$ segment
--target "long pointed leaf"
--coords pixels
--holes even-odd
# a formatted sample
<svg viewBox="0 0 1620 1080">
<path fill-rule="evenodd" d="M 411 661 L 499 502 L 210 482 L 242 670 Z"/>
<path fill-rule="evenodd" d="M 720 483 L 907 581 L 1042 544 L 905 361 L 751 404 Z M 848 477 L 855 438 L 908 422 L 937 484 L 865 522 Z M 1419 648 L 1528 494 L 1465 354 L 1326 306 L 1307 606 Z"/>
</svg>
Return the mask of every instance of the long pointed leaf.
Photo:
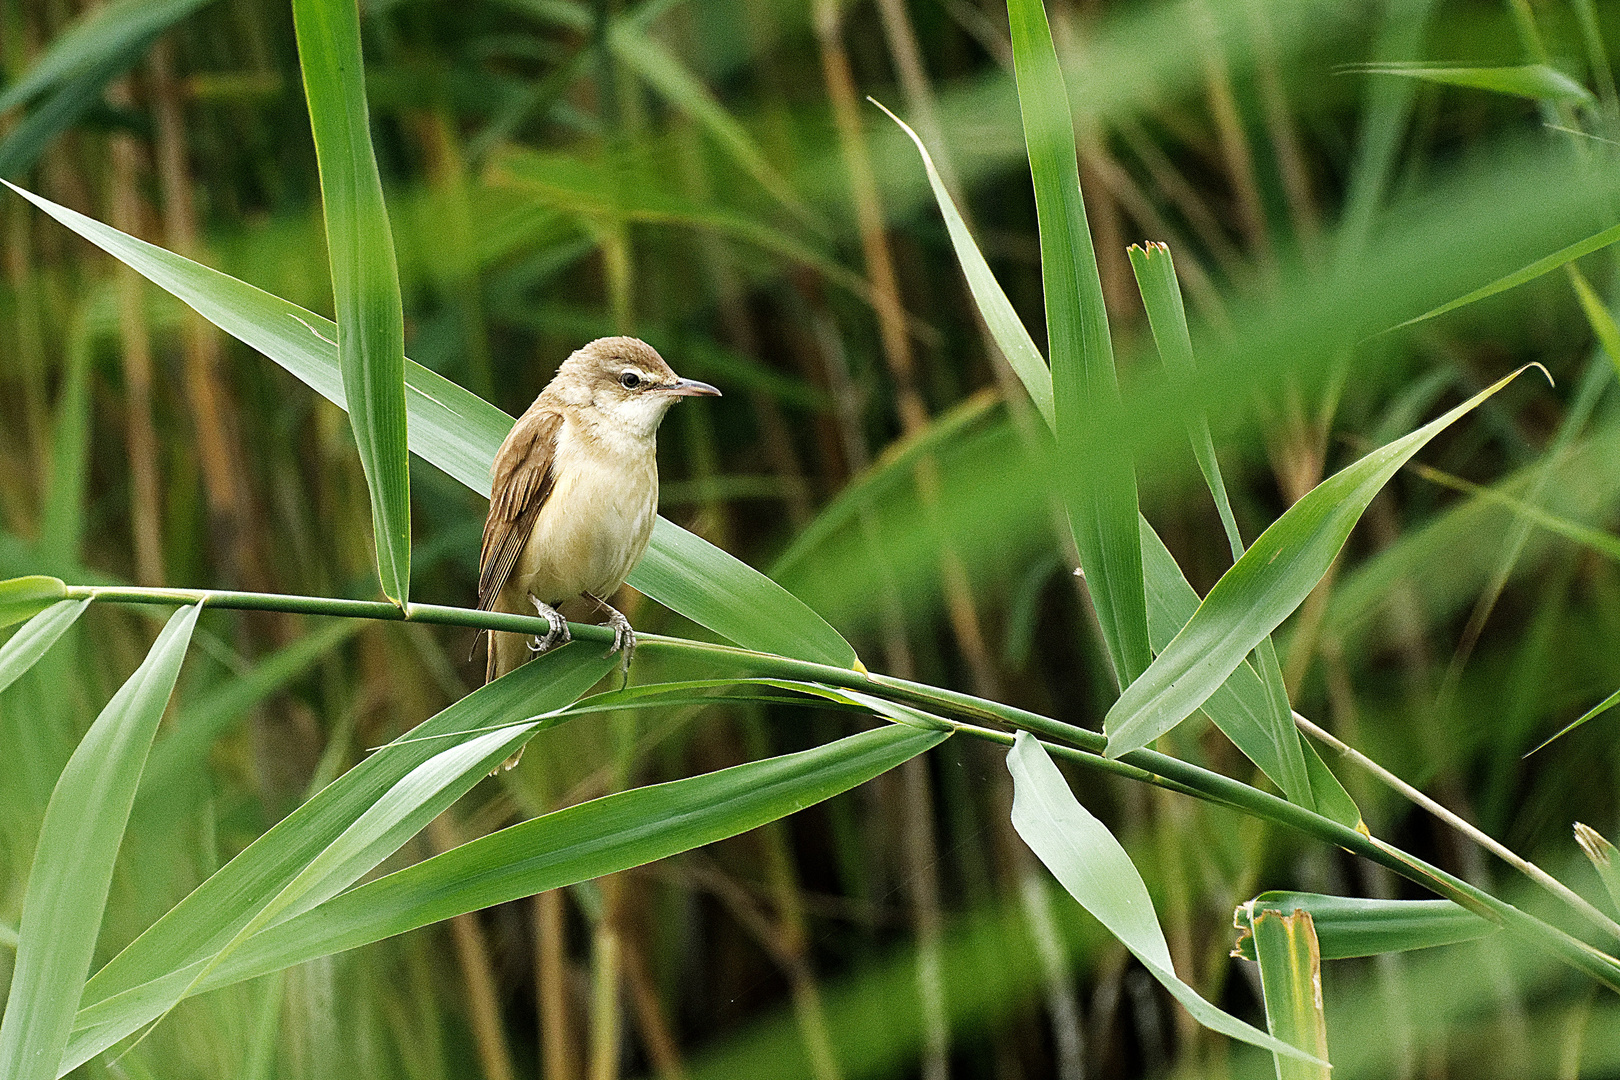
<svg viewBox="0 0 1620 1080">
<path fill-rule="evenodd" d="M 369 489 L 379 571 L 383 593 L 403 608 L 408 602 L 411 543 L 403 311 L 392 234 L 369 130 L 357 3 L 350 0 L 293 0 L 294 21 L 319 170 L 337 319 L 340 368 L 354 434 Z"/>
<path fill-rule="evenodd" d="M 65 583 L 58 578 L 42 575 L 30 575 L 0 581 L 0 627 L 8 626 L 31 618 L 64 598 L 66 593 Z"/>
<path fill-rule="evenodd" d="M 1017 832 L 1070 894 L 1108 929 L 1203 1026 L 1256 1046 L 1302 1060 L 1315 1060 L 1310 1055 L 1214 1007 L 1176 976 L 1167 943 L 1142 879 L 1118 840 L 1076 800 L 1066 781 L 1037 739 L 1020 731 L 1007 760 L 1015 787 L 1012 821 Z"/>
<path fill-rule="evenodd" d="M 253 918 L 261 905 L 283 889 L 404 777 L 445 748 L 444 740 L 421 738 L 488 730 L 493 726 L 543 715 L 572 703 L 610 670 L 616 660 L 602 657 L 596 647 L 576 644 L 556 649 L 462 699 L 411 731 L 410 736 L 367 757 L 265 833 L 185 898 L 92 977 L 85 987 L 84 1004 L 91 1005 L 193 963 L 204 963 Z M 482 774 L 464 778 L 460 791 L 469 790 Z M 378 862 L 390 852 L 377 850 Z"/>
<path fill-rule="evenodd" d="M 195 604 L 175 611 L 143 662 L 102 711 L 71 756 L 52 793 L 41 828 L 23 902 L 18 948 L 4 1020 L 0 1022 L 0 1075 L 10 1080 L 52 1080 L 72 1028 L 76 1007 L 100 929 L 115 862 L 146 756 L 179 672 L 201 607 Z"/>
<path fill-rule="evenodd" d="M 1118 409 L 1118 390 L 1102 289 L 1080 189 L 1075 133 L 1064 81 L 1041 0 L 1009 0 L 1009 12 L 1017 86 L 1035 194 L 1049 340 L 1060 479 L 1071 526 L 1096 612 L 1121 687 L 1128 686 L 1151 661 L 1137 523 L 1138 503 L 1134 471 L 1128 452 L 1101 444 L 1095 433 L 1109 426 L 1098 421 Z"/>
<path fill-rule="evenodd" d="M 61 600 L 35 615 L 0 646 L 0 692 L 2 692 L 39 660 L 50 647 L 74 624 L 90 603 L 88 599 L 78 600 Z"/>
<path fill-rule="evenodd" d="M 740 646 L 850 668 L 858 663 L 854 650 L 826 621 L 781 586 L 739 560 L 662 517 L 656 522 L 648 554 L 627 580 L 634 588 Z M 9 184 L 40 209 L 187 303 L 212 323 L 272 359 L 340 407 L 346 406 L 332 322 L 247 284 Z M 417 364 L 405 362 L 410 449 L 478 493 L 488 496 L 493 455 L 514 422 L 504 412 L 454 383 Z"/>
<path fill-rule="evenodd" d="M 364 885 L 250 939 L 197 986 L 199 992 L 351 948 L 471 911 L 640 865 L 753 829 L 838 794 L 898 765 L 944 740 L 946 733 L 889 725 L 802 752 L 604 797 L 521 823 Z M 137 987 L 115 999 L 86 1004 L 63 1070 L 87 1059 L 150 1020 L 165 988 L 188 981 L 193 971 L 185 968 L 165 975 L 163 983 Z"/>
<path fill-rule="evenodd" d="M 1143 747 L 1203 705 L 1254 648 L 1297 607 L 1326 572 L 1370 501 L 1391 477 L 1434 436 L 1510 382 L 1520 372 L 1515 372 L 1418 430 L 1375 451 L 1318 484 L 1261 535 L 1215 585 L 1193 616 L 1139 680 L 1125 690 L 1104 719 L 1110 758 Z"/>
<path fill-rule="evenodd" d="M 1594 99 L 1590 91 L 1564 73 L 1544 64 L 1491 67 L 1440 66 L 1417 63 L 1369 63 L 1350 66 L 1346 70 L 1369 74 L 1398 76 L 1438 84 L 1485 90 L 1554 103 L 1592 103 Z"/>
<path fill-rule="evenodd" d="M 960 265 L 976 304 L 1000 350 L 1027 390 L 1034 405 L 1051 428 L 1055 426 L 1052 374 L 1034 342 L 993 274 L 944 184 L 922 140 L 911 127 L 880 103 L 872 99 L 910 138 L 922 158 L 933 193 L 944 220 Z"/>
<path fill-rule="evenodd" d="M 1173 377 L 1186 377 L 1194 374 L 1194 358 L 1183 300 L 1170 250 L 1165 244 L 1151 243 L 1144 247 L 1131 245 L 1129 255 L 1161 361 Z M 1313 810 L 1317 806 L 1300 737 L 1294 725 L 1286 688 L 1270 636 L 1262 640 L 1252 657 L 1264 687 L 1266 708 L 1258 714 L 1275 749 L 1280 775 L 1276 779 L 1290 800 Z M 1188 425 L 1193 451 L 1227 533 L 1234 560 L 1242 558 L 1243 544 L 1228 498 L 1206 417 L 1199 415 Z"/>
</svg>

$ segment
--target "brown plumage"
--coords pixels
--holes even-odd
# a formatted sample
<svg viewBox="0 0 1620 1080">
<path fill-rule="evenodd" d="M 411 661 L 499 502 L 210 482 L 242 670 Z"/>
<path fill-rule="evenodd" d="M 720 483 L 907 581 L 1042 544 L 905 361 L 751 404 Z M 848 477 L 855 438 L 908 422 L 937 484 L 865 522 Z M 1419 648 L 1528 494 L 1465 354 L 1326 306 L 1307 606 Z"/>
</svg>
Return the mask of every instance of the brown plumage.
<svg viewBox="0 0 1620 1080">
<path fill-rule="evenodd" d="M 531 645 L 526 635 L 491 632 L 485 681 L 504 675 L 538 652 L 569 640 L 565 616 L 606 615 L 627 668 L 635 639 L 627 620 L 607 603 L 646 551 L 657 510 L 656 430 L 668 409 L 680 396 L 719 395 L 713 386 L 680 378 L 651 346 L 633 337 L 597 339 L 570 356 L 508 435 L 494 458 L 490 507 L 483 534 L 478 608 L 524 614 L 538 612 L 551 623 L 552 631 Z"/>
</svg>

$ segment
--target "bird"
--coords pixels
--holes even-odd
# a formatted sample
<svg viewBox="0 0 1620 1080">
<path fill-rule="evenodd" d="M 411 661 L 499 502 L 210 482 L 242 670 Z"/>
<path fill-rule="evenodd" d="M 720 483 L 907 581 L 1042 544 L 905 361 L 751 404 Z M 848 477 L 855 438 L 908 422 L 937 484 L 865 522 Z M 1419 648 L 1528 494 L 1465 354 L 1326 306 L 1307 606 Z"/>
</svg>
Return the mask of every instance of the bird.
<svg viewBox="0 0 1620 1080">
<path fill-rule="evenodd" d="M 490 502 L 482 538 L 477 608 L 525 615 L 532 610 L 548 621 L 548 633 L 533 638 L 510 632 L 490 631 L 485 682 L 491 682 L 535 656 L 570 641 L 567 617 L 603 616 L 615 635 L 608 655 L 619 651 L 626 680 L 636 638 L 628 619 L 608 603 L 648 548 L 658 507 L 656 432 L 669 408 L 683 396 L 722 396 L 715 386 L 678 376 L 653 346 L 631 336 L 600 337 L 572 353 L 512 428 L 493 459 Z M 513 767 L 522 755 L 521 746 L 497 771 Z"/>
</svg>

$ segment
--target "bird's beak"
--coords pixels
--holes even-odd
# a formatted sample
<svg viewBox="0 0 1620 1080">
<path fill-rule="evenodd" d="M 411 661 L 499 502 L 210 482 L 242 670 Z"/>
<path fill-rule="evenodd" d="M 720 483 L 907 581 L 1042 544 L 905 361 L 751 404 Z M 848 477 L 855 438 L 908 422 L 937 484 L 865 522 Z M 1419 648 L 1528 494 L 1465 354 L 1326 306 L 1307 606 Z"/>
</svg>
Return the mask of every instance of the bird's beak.
<svg viewBox="0 0 1620 1080">
<path fill-rule="evenodd" d="M 690 379 L 681 378 L 671 385 L 660 389 L 671 396 L 711 396 L 718 397 L 722 396 L 720 391 L 710 384 Z"/>
</svg>

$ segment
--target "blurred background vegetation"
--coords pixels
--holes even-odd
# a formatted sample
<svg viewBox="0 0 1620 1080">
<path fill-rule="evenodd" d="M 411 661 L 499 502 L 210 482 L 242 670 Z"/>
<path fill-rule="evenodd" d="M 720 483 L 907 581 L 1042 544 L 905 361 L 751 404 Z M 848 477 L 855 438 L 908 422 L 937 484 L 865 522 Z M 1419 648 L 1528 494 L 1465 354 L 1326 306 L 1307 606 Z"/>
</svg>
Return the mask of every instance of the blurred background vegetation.
<svg viewBox="0 0 1620 1080">
<path fill-rule="evenodd" d="M 727 396 L 675 409 L 662 433 L 663 513 L 775 576 L 846 632 L 872 668 L 963 689 L 1096 728 L 1115 692 L 1066 539 L 1028 455 L 1040 451 L 1027 400 L 977 321 L 918 157 L 868 93 L 919 129 L 1020 315 L 1043 341 L 1039 253 L 1003 6 L 996 0 L 376 0 L 362 6 L 374 137 L 395 224 L 411 357 L 517 414 L 573 348 L 604 333 L 635 333 Z M 1558 386 L 1523 379 L 1435 443 L 1375 501 L 1340 563 L 1278 638 L 1294 707 L 1589 895 L 1598 884 L 1568 832 L 1575 819 L 1614 835 L 1620 803 L 1611 720 L 1598 720 L 1527 761 L 1521 755 L 1620 685 L 1619 418 L 1611 363 L 1563 270 L 1413 329 L 1382 332 L 1614 222 L 1614 83 L 1603 41 L 1620 39 L 1620 6 L 1588 0 L 1053 0 L 1049 8 L 1077 116 L 1083 186 L 1127 390 L 1144 510 L 1201 591 L 1231 562 L 1173 407 L 1153 407 L 1154 356 L 1125 252 L 1132 241 L 1171 244 L 1195 322 L 1204 398 L 1246 539 L 1325 475 L 1525 361 L 1545 364 Z M 998 749 L 956 740 L 847 796 L 721 845 L 592 884 L 487 911 L 186 1002 L 131 1054 L 83 1074 L 137 1077 L 953 1077 L 1265 1076 L 1271 1061 L 1201 1029 L 1039 870 L 1007 822 L 1012 789 Z M 0 575 L 374 596 L 367 493 L 343 413 L 8 194 L 0 207 Z M 106 58 L 0 117 L 0 175 L 318 311 L 332 311 L 317 176 L 288 5 L 267 0 L 144 0 L 150 24 Z M 478 684 L 467 631 L 234 612 L 205 619 L 125 841 L 97 957 L 109 956 L 319 784 Z M 1327 965 L 1330 1043 L 1339 1076 L 1612 1076 L 1620 1071 L 1620 1009 L 1579 976 L 1496 943 Z M 1076 790 L 1125 842 L 1152 889 L 1179 971 L 1213 1001 L 1258 1017 L 1252 965 L 1230 960 L 1232 906 L 1269 887 L 1372 896 L 1420 895 L 1385 872 L 1231 811 L 1085 772 Z M 479 787 L 384 868 L 597 794 L 815 745 L 852 728 L 849 715 L 738 705 L 589 717 L 540 736 L 517 771 Z M 45 802 L 76 740 L 158 631 L 150 615 L 98 608 L 0 702 L 0 980 Z M 485 505 L 428 465 L 413 461 L 415 600 L 469 604 Z M 1517 884 L 1492 860 L 1349 767 L 1341 771 L 1374 833 L 1513 900 Z M 1594 106 L 1345 70 L 1373 60 L 1496 66 L 1548 61 L 1591 90 Z M 95 3 L 3 0 L 0 55 L 8 88 Z M 1248 780 L 1258 775 L 1212 728 L 1182 725 L 1166 748 Z M 620 598 L 641 630 L 706 635 L 634 596 Z M 1598 294 L 1613 294 L 1615 260 L 1604 251 L 1577 264 Z"/>
</svg>

